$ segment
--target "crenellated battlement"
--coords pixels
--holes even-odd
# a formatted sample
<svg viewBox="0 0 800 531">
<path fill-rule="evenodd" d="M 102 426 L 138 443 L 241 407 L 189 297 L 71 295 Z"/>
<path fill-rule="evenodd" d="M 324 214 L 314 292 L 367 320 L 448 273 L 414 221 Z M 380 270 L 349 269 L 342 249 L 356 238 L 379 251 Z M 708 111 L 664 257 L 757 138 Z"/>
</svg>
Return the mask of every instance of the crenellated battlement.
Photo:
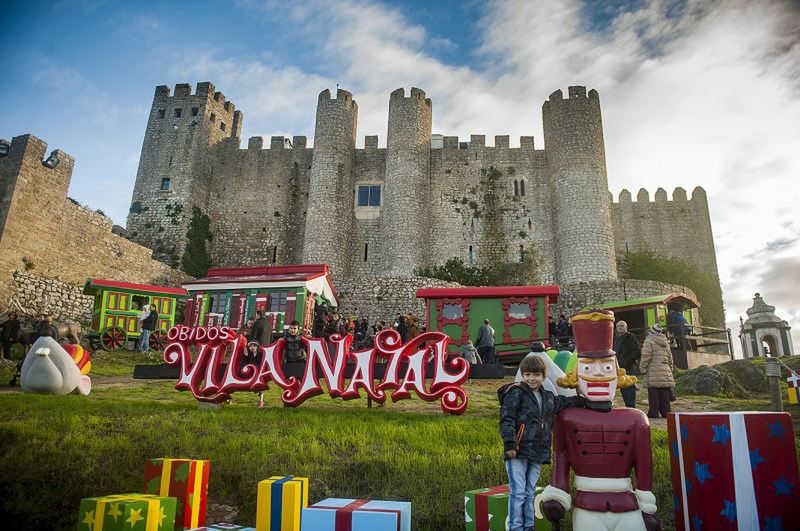
<svg viewBox="0 0 800 531">
<path fill-rule="evenodd" d="M 654 195 L 654 200 L 650 202 L 650 195 L 648 189 L 642 188 L 638 191 L 636 201 L 633 201 L 631 193 L 626 189 L 622 189 L 618 196 L 618 200 L 612 202 L 623 205 L 634 203 L 643 204 L 666 203 L 682 203 L 695 201 L 699 201 L 705 204 L 707 201 L 707 195 L 704 189 L 698 186 L 694 188 L 690 199 L 687 198 L 687 193 L 685 189 L 681 187 L 677 187 L 673 190 L 672 199 L 669 199 L 667 192 L 664 188 L 659 187 Z"/>
<path fill-rule="evenodd" d="M 332 100 L 330 89 L 326 89 L 319 93 L 318 100 L 318 104 L 322 104 L 324 102 L 329 102 L 334 101 L 342 105 L 357 106 L 357 105 L 350 92 L 342 89 L 337 89 L 336 98 Z"/>
<path fill-rule="evenodd" d="M 443 149 L 456 149 L 487 148 L 518 149 L 534 149 L 534 136 L 519 136 L 519 148 L 510 148 L 510 135 L 495 135 L 494 140 L 494 146 L 486 146 L 486 135 L 471 135 L 469 141 L 462 145 L 458 136 L 443 136 Z"/>
<path fill-rule="evenodd" d="M 594 89 L 589 90 L 587 95 L 586 86 L 568 86 L 568 99 L 587 99 L 599 100 L 599 93 Z M 560 88 L 549 95 L 548 102 L 558 102 L 565 99 L 562 90 Z"/>
<path fill-rule="evenodd" d="M 177 104 L 192 103 L 184 100 L 199 100 L 196 105 L 200 106 L 204 103 L 211 105 L 213 101 L 215 113 L 227 115 L 232 126 L 237 123 L 236 108 L 234 103 L 226 99 L 224 93 L 220 91 L 215 91 L 214 85 L 209 82 L 198 82 L 194 93 L 192 93 L 192 85 L 188 83 L 175 84 L 173 94 L 167 85 L 156 86 L 153 107 L 156 110 L 164 110 Z M 239 110 L 238 123 L 240 127 L 243 115 Z M 187 112 L 187 116 L 191 116 L 191 112 Z"/>
<path fill-rule="evenodd" d="M 252 136 L 248 140 L 247 150 L 262 150 L 266 149 L 275 150 L 277 149 L 281 150 L 288 149 L 290 150 L 307 149 L 307 136 L 293 136 L 290 142 L 286 136 L 271 136 L 268 148 L 264 148 L 264 137 L 260 136 Z"/>
<path fill-rule="evenodd" d="M 390 103 L 402 100 L 419 100 L 424 102 L 428 107 L 432 106 L 431 99 L 426 97 L 426 94 L 424 90 L 414 87 L 411 88 L 409 97 L 405 97 L 405 88 L 401 87 L 391 92 L 390 97 Z"/>
</svg>

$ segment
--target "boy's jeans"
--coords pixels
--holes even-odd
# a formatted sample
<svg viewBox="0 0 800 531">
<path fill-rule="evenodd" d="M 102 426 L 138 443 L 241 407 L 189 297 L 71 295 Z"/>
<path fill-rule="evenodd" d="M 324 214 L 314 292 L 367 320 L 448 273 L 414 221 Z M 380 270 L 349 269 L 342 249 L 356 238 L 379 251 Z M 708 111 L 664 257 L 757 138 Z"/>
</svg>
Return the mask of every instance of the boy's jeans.
<svg viewBox="0 0 800 531">
<path fill-rule="evenodd" d="M 510 489 L 508 514 L 509 518 L 509 531 L 528 531 L 534 528 L 534 509 L 533 504 L 535 489 L 540 473 L 541 465 L 521 459 L 508 459 L 505 463 Z"/>
<path fill-rule="evenodd" d="M 142 329 L 138 346 L 140 351 L 145 352 L 149 351 L 149 338 L 152 331 L 150 330 Z"/>
</svg>

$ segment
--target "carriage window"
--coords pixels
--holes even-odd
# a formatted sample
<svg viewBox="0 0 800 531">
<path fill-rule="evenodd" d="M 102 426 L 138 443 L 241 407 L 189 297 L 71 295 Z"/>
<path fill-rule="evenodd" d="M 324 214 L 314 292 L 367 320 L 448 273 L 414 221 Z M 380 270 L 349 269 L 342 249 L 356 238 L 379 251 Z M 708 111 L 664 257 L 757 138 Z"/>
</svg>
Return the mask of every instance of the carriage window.
<svg viewBox="0 0 800 531">
<path fill-rule="evenodd" d="M 510 305 L 508 310 L 510 318 L 519 319 L 529 319 L 531 316 L 531 310 L 529 304 L 519 303 L 515 303 Z"/>
<path fill-rule="evenodd" d="M 143 306 L 149 304 L 149 297 L 141 295 L 134 295 L 132 298 L 133 305 L 131 306 L 131 310 L 142 310 Z"/>
<path fill-rule="evenodd" d="M 288 293 L 289 292 L 284 291 L 280 292 L 274 292 L 270 294 L 270 304 L 269 311 L 274 312 L 285 312 L 286 308 L 286 304 Z"/>
<path fill-rule="evenodd" d="M 463 309 L 461 305 L 457 304 L 444 304 L 442 310 L 442 318 L 447 319 L 458 319 L 463 317 Z"/>
<path fill-rule="evenodd" d="M 224 314 L 227 304 L 227 294 L 223 293 L 214 295 L 210 298 L 209 309 L 210 313 Z"/>
</svg>

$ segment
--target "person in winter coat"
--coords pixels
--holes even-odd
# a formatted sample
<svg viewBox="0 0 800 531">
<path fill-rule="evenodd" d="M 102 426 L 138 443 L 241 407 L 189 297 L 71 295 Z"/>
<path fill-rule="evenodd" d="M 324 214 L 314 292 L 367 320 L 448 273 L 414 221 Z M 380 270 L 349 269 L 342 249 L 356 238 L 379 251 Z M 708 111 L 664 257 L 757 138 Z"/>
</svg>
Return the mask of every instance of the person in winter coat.
<svg viewBox="0 0 800 531">
<path fill-rule="evenodd" d="M 648 400 L 649 406 L 648 417 L 657 419 L 660 415 L 665 418 L 670 411 L 670 401 L 672 390 L 675 386 L 673 374 L 674 367 L 671 350 L 668 341 L 659 325 L 655 325 L 650 328 L 648 335 L 643 344 L 640 365 L 640 373 L 648 392 Z"/>
<path fill-rule="evenodd" d="M 543 388 L 542 384 L 546 376 L 546 363 L 538 356 L 528 356 L 521 361 L 522 382 L 509 385 L 502 397 L 500 416 L 500 434 L 504 444 L 505 467 L 509 480 L 509 531 L 524 531 L 533 529 L 534 523 L 533 499 L 542 464 L 550 463 L 552 425 L 556 414 L 566 407 L 584 407 L 585 399 L 580 396 L 569 397 L 557 396 Z"/>
<path fill-rule="evenodd" d="M 462 347 L 461 355 L 472 365 L 477 364 L 479 359 L 477 350 L 473 344 L 472 340 L 468 340 Z"/>
<path fill-rule="evenodd" d="M 150 305 L 150 312 L 146 318 L 142 322 L 141 326 L 140 347 L 140 351 L 145 352 L 149 352 L 150 348 L 149 341 L 149 337 L 156 328 L 157 323 L 159 316 L 155 305 Z"/>
<path fill-rule="evenodd" d="M 299 362 L 307 359 L 307 355 L 305 350 L 305 346 L 301 339 L 301 335 L 298 321 L 294 320 L 289 324 L 288 332 L 284 337 L 284 362 Z"/>
<path fill-rule="evenodd" d="M 17 313 L 12 311 L 8 315 L 8 319 L 2 326 L 2 332 L 0 332 L 0 340 L 2 341 L 3 357 L 7 359 L 11 359 L 12 348 L 13 344 L 18 340 L 19 333 L 21 328 L 21 324 L 17 317 Z"/>
<path fill-rule="evenodd" d="M 272 338 L 272 332 L 262 310 L 256 310 L 256 319 L 253 323 L 248 336 L 248 341 L 254 341 L 261 345 L 266 345 L 270 343 Z"/>
<path fill-rule="evenodd" d="M 639 359 L 641 358 L 641 350 L 638 341 L 633 333 L 629 332 L 626 321 L 619 320 L 616 325 L 617 336 L 615 340 L 614 347 L 619 367 L 625 369 L 626 373 L 630 375 L 635 375 L 638 371 L 637 367 Z M 636 391 L 636 385 L 620 389 L 626 407 L 635 407 Z"/>
<path fill-rule="evenodd" d="M 475 343 L 479 353 L 484 362 L 485 363 L 490 364 L 495 363 L 495 354 L 494 350 L 495 340 L 495 330 L 490 325 L 490 321 L 486 318 L 479 328 Z"/>
</svg>

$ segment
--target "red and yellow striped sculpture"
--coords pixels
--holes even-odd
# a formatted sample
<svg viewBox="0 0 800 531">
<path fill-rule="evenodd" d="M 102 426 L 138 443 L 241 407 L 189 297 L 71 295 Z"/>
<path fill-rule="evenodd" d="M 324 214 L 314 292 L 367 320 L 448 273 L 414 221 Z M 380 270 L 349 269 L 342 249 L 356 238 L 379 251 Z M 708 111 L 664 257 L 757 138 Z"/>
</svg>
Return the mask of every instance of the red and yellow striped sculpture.
<svg viewBox="0 0 800 531">
<path fill-rule="evenodd" d="M 79 344 L 63 344 L 62 346 L 72 358 L 74 360 L 80 371 L 81 375 L 88 375 L 91 369 L 91 361 L 89 353 Z"/>
</svg>

